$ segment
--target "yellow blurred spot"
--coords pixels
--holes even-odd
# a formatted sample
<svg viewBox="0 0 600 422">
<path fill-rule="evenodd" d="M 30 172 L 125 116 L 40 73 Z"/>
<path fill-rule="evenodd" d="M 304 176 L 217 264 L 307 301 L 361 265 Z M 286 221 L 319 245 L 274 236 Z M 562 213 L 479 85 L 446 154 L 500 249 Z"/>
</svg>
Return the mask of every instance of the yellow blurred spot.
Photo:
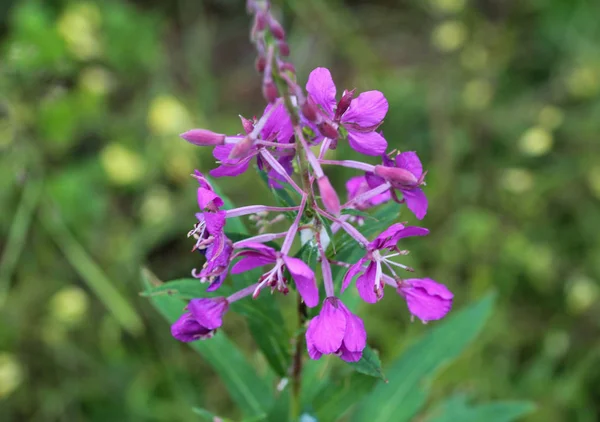
<svg viewBox="0 0 600 422">
<path fill-rule="evenodd" d="M 89 300 L 85 291 L 78 287 L 74 286 L 68 286 L 55 293 L 51 299 L 49 305 L 50 316 L 58 322 L 68 325 L 76 325 L 82 321 L 86 314 L 89 306 Z"/>
<path fill-rule="evenodd" d="M 591 169 L 588 175 L 588 182 L 591 189 L 595 196 L 600 199 L 600 166 L 596 166 Z"/>
<path fill-rule="evenodd" d="M 153 99 L 148 112 L 148 125 L 153 133 L 159 135 L 177 135 L 192 127 L 191 118 L 189 113 L 183 104 L 180 103 L 175 97 L 167 95 L 162 95 Z"/>
<path fill-rule="evenodd" d="M 585 311 L 590 308 L 593 304 L 597 302 L 600 291 L 599 287 L 593 280 L 586 276 L 581 275 L 571 280 L 567 286 L 567 307 L 574 313 L 580 313 Z"/>
<path fill-rule="evenodd" d="M 108 93 L 112 87 L 113 81 L 110 73 L 102 67 L 96 66 L 92 67 L 85 68 L 80 74 L 79 81 L 79 86 L 84 90 L 97 95 L 103 95 Z"/>
<path fill-rule="evenodd" d="M 194 166 L 192 158 L 193 156 L 188 153 L 182 152 L 172 152 L 164 164 L 165 164 L 166 171 L 169 177 L 176 182 L 183 183 L 189 183 L 190 175 Z"/>
<path fill-rule="evenodd" d="M 140 156 L 120 144 L 115 143 L 111 143 L 104 148 L 100 155 L 101 163 L 109 179 L 116 184 L 125 185 L 132 184 L 138 181 L 143 177 L 145 164 Z"/>
<path fill-rule="evenodd" d="M 538 119 L 541 126 L 549 130 L 553 130 L 558 128 L 562 124 L 564 120 L 564 115 L 563 111 L 559 108 L 554 106 L 546 106 L 542 108 L 539 114 L 539 118 Z"/>
<path fill-rule="evenodd" d="M 568 77 L 566 82 L 569 93 L 574 97 L 587 98 L 595 96 L 600 90 L 600 71 L 589 66 L 582 66 L 572 71 L 572 72 Z"/>
<path fill-rule="evenodd" d="M 522 135 L 519 141 L 519 147 L 524 154 L 532 156 L 540 156 L 546 154 L 551 150 L 553 143 L 553 138 L 552 134 L 542 127 L 537 126 L 529 129 Z"/>
<path fill-rule="evenodd" d="M 167 189 L 163 187 L 158 187 L 151 190 L 144 198 L 140 211 L 142 220 L 147 223 L 151 224 L 162 223 L 171 217 L 173 213 L 172 202 L 170 195 Z"/>
<path fill-rule="evenodd" d="M 23 369 L 21 364 L 18 360 L 16 356 L 6 352 L 0 352 L 0 398 L 6 397 L 19 387 L 23 380 Z"/>
<path fill-rule="evenodd" d="M 439 50 L 443 52 L 451 52 L 460 48 L 464 43 L 467 37 L 467 28 L 461 21 L 450 20 L 440 24 L 433 30 L 432 37 L 432 44 Z"/>
<path fill-rule="evenodd" d="M 460 11 L 463 9 L 466 3 L 466 0 L 429 0 L 434 8 L 442 12 L 453 13 Z"/>
<path fill-rule="evenodd" d="M 520 194 L 529 191 L 533 187 L 534 183 L 534 179 L 530 172 L 524 169 L 516 168 L 512 168 L 510 169 L 506 169 L 501 177 L 501 185 L 507 190 L 511 192 Z"/>
<path fill-rule="evenodd" d="M 493 90 L 492 86 L 487 80 L 477 79 L 467 83 L 463 91 L 463 102 L 467 108 L 475 110 L 481 110 L 486 108 L 489 104 L 493 95 Z"/>
<path fill-rule="evenodd" d="M 83 2 L 79 3 L 74 3 L 66 9 L 64 13 L 59 18 L 57 22 L 57 29 L 59 33 L 63 38 L 71 52 L 78 58 L 82 60 L 87 60 L 99 57 L 102 51 L 98 32 L 102 21 L 101 12 L 95 4 L 88 2 Z"/>
<path fill-rule="evenodd" d="M 485 68 L 488 62 L 488 53 L 486 49 L 479 45 L 471 45 L 464 49 L 464 50 L 461 54 L 460 58 L 462 66 L 468 69 L 473 71 L 477 71 L 481 70 Z"/>
</svg>

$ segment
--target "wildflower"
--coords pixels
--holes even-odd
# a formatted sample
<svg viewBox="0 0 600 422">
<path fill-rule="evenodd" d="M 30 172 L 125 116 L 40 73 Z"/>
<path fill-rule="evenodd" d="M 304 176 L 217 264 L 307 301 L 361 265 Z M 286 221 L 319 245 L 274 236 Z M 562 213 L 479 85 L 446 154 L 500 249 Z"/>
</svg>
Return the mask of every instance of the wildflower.
<svg viewBox="0 0 600 422">
<path fill-rule="evenodd" d="M 424 179 L 426 172 L 423 172 L 422 164 L 415 152 L 404 152 L 397 155 L 394 160 L 390 159 L 387 155 L 383 155 L 383 165 L 375 166 L 373 173 L 367 173 L 366 178 L 367 182 L 371 188 L 375 188 L 387 182 L 392 188 L 400 191 L 402 195 L 402 200 L 398 199 L 394 190 L 390 192 L 394 200 L 401 203 L 405 202 L 407 206 L 418 219 L 423 219 L 427 212 L 428 202 L 426 197 L 420 186 L 424 184 Z"/>
<path fill-rule="evenodd" d="M 231 274 L 238 274 L 264 265 L 275 264 L 273 268 L 262 275 L 252 297 L 257 297 L 261 290 L 267 286 L 286 294 L 288 293 L 287 281 L 284 275 L 284 268 L 288 270 L 295 282 L 297 290 L 308 307 L 315 307 L 318 303 L 318 290 L 314 273 L 309 266 L 300 259 L 292 257 L 277 251 L 269 246 L 254 242 L 244 242 L 237 247 L 248 249 L 236 255 L 243 257 L 231 269 Z"/>
<path fill-rule="evenodd" d="M 223 236 L 209 245 L 205 251 L 206 261 L 201 271 L 197 272 L 194 268 L 192 272 L 192 277 L 199 278 L 202 283 L 209 282 L 210 284 L 206 291 L 211 292 L 217 290 L 222 284 L 228 273 L 228 269 L 231 259 L 233 248 L 232 243 L 227 237 Z"/>
<path fill-rule="evenodd" d="M 346 187 L 348 194 L 348 200 L 350 201 L 362 194 L 370 190 L 370 188 L 365 176 L 357 176 L 349 179 L 346 183 Z M 359 210 L 363 211 L 389 201 L 391 199 L 391 195 L 389 191 L 382 193 L 363 201 L 355 202 L 354 207 Z"/>
<path fill-rule="evenodd" d="M 384 284 L 382 263 L 394 274 L 393 266 L 412 271 L 412 269 L 406 266 L 393 261 L 389 258 L 408 253 L 405 251 L 401 251 L 397 248 L 397 244 L 400 239 L 413 236 L 423 236 L 428 234 L 429 230 L 419 227 L 410 226 L 406 227 L 400 223 L 396 223 L 388 228 L 367 245 L 367 250 L 365 257 L 361 258 L 358 262 L 351 266 L 344 277 L 342 284 L 342 292 L 347 288 L 354 277 L 359 274 L 356 284 L 360 297 L 365 301 L 369 303 L 374 303 L 383 297 L 383 286 Z M 386 249 L 394 253 L 387 255 L 382 255 Z"/>
<path fill-rule="evenodd" d="M 366 347 L 366 340 L 367 336 L 362 319 L 351 313 L 338 297 L 331 296 L 326 298 L 324 302 L 320 313 L 310 321 L 306 334 L 306 339 L 309 356 L 313 359 L 319 359 L 324 354 L 336 354 L 342 359 L 348 362 L 355 362 L 361 359 L 363 349 Z"/>
<path fill-rule="evenodd" d="M 178 341 L 187 342 L 211 338 L 214 334 L 217 328 L 221 327 L 223 315 L 228 311 L 229 303 L 227 299 L 222 296 L 217 298 L 212 298 L 192 299 L 184 309 L 190 312 L 184 313 L 171 327 L 171 333 Z"/>
<path fill-rule="evenodd" d="M 429 321 L 441 319 L 449 312 L 452 306 L 453 294 L 443 285 L 428 278 L 422 279 L 405 279 L 398 282 L 397 292 L 405 298 L 409 310 L 412 315 L 417 317 L 425 323 Z"/>
<path fill-rule="evenodd" d="M 328 68 L 316 68 L 310 73 L 306 88 L 309 94 L 308 101 L 316 105 L 322 121 L 317 125 L 322 134 L 334 141 L 338 138 L 338 126 L 343 126 L 348 133 L 348 140 L 351 147 L 359 153 L 376 156 L 384 153 L 387 147 L 387 142 L 376 130 L 382 122 L 388 110 L 388 102 L 380 91 L 367 91 L 354 98 L 354 91 L 345 91 L 340 101 L 336 104 L 336 88 Z"/>
</svg>

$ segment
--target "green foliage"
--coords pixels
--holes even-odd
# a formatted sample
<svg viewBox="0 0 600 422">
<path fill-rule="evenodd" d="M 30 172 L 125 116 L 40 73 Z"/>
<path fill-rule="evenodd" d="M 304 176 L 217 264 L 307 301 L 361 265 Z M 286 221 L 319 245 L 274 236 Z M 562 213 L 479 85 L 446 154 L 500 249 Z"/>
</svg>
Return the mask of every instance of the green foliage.
<svg viewBox="0 0 600 422">
<path fill-rule="evenodd" d="M 426 419 L 429 422 L 451 422 L 455 421 L 468 422 L 477 422 L 481 421 L 492 422 L 510 422 L 515 421 L 534 410 L 534 405 L 524 402 L 497 402 L 486 404 L 472 406 L 467 403 L 467 398 L 463 395 L 456 395 L 441 404 L 432 412 L 431 417 Z"/>
</svg>

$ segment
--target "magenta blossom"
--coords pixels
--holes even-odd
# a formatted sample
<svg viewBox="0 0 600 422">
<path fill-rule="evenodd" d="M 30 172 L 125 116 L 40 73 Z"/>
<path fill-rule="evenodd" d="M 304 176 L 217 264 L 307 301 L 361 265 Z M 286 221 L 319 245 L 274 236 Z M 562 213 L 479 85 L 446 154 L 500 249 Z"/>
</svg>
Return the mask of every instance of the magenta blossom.
<svg viewBox="0 0 600 422">
<path fill-rule="evenodd" d="M 351 147 L 359 153 L 376 156 L 384 153 L 387 147 L 387 142 L 376 130 L 382 122 L 388 110 L 388 103 L 381 91 L 370 91 L 364 92 L 357 97 L 353 99 L 354 91 L 345 91 L 340 101 L 336 104 L 336 88 L 329 70 L 325 68 L 316 68 L 310 73 L 306 87 L 309 94 L 308 101 L 317 106 L 321 121 L 317 126 L 323 135 L 332 139 L 337 140 L 339 126 L 343 126 L 348 133 L 348 140 Z"/>
<path fill-rule="evenodd" d="M 346 187 L 348 194 L 348 202 L 371 189 L 368 183 L 365 176 L 357 176 L 349 179 L 346 183 Z M 389 190 L 385 192 L 372 197 L 364 201 L 353 203 L 356 209 L 363 211 L 389 201 L 391 197 Z"/>
<path fill-rule="evenodd" d="M 320 313 L 310 321 L 306 334 L 307 347 L 310 358 L 315 359 L 319 359 L 324 354 L 336 354 L 342 359 L 348 362 L 355 362 L 361 359 L 363 350 L 366 346 L 366 340 L 367 336 L 362 319 L 355 315 L 344 305 L 340 299 L 332 296 L 325 299 Z"/>
<path fill-rule="evenodd" d="M 374 188 L 387 182 L 390 183 L 392 188 L 401 192 L 402 196 L 402 200 L 398 199 L 394 190 L 390 191 L 394 200 L 398 202 L 405 202 L 407 206 L 419 220 L 423 219 L 427 212 L 428 202 L 426 197 L 420 186 L 424 184 L 424 179 L 426 172 L 423 172 L 422 164 L 415 152 L 410 151 L 398 154 L 394 160 L 383 154 L 383 165 L 375 166 L 374 173 L 367 173 L 366 179 L 370 187 Z"/>
<path fill-rule="evenodd" d="M 403 238 L 415 236 L 423 236 L 428 234 L 429 230 L 419 227 L 409 226 L 405 227 L 402 223 L 396 223 L 388 228 L 367 245 L 367 251 L 365 256 L 349 268 L 343 280 L 342 287 L 342 292 L 347 288 L 354 277 L 359 274 L 356 284 L 360 297 L 365 301 L 369 303 L 374 303 L 383 297 L 383 269 L 382 264 L 386 266 L 389 270 L 393 272 L 393 266 L 409 270 L 413 270 L 390 259 L 407 252 L 401 251 L 397 248 L 398 241 Z M 384 255 L 386 249 L 391 252 L 396 252 L 386 255 Z"/>
<path fill-rule="evenodd" d="M 229 137 L 227 143 L 214 147 L 213 154 L 220 164 L 217 168 L 210 171 L 210 175 L 216 177 L 235 177 L 247 171 L 252 160 L 256 157 L 258 168 L 268 173 L 270 187 L 282 188 L 278 181 L 284 180 L 282 176 L 267 163 L 259 153 L 262 148 L 268 149 L 290 176 L 293 172 L 292 162 L 294 157 L 294 148 L 280 148 L 263 145 L 259 141 L 265 141 L 269 143 L 290 144 L 293 139 L 293 127 L 283 104 L 276 105 L 275 109 L 271 111 L 273 104 L 268 104 L 264 111 L 263 116 L 268 116 L 258 139 L 254 140 L 249 139 L 250 134 L 254 131 L 256 122 L 241 118 L 245 134 Z M 244 149 L 239 147 L 245 145 Z"/>
<path fill-rule="evenodd" d="M 453 294 L 443 285 L 428 278 L 423 279 L 405 279 L 398 282 L 397 292 L 405 298 L 410 313 L 425 322 L 442 319 L 452 308 Z"/>
<path fill-rule="evenodd" d="M 229 303 L 227 299 L 222 296 L 217 298 L 212 298 L 192 299 L 188 304 L 185 309 L 189 311 L 183 314 L 171 327 L 171 334 L 178 340 L 184 342 L 189 342 L 211 338 L 214 334 L 217 328 L 221 327 L 222 323 L 222 318 L 229 308 Z"/>
<path fill-rule="evenodd" d="M 232 243 L 227 237 L 223 236 L 209 245 L 205 250 L 206 261 L 201 271 L 197 272 L 194 268 L 192 274 L 195 278 L 199 278 L 202 283 L 208 282 L 210 283 L 207 289 L 208 293 L 216 290 L 220 287 L 227 276 L 228 272 L 228 268 L 230 263 L 233 249 Z"/>
<path fill-rule="evenodd" d="M 300 259 L 285 255 L 268 246 L 254 242 L 245 242 L 237 247 L 248 249 L 236 254 L 243 258 L 233 266 L 231 270 L 231 274 L 238 274 L 244 272 L 266 265 L 275 264 L 273 268 L 262 275 L 256 288 L 253 296 L 257 297 L 261 289 L 267 287 L 271 287 L 272 291 L 276 289 L 285 294 L 289 291 L 286 278 L 284 276 L 284 270 L 286 267 L 295 282 L 297 290 L 308 307 L 313 307 L 317 306 L 319 299 L 318 289 L 314 273 L 309 266 Z"/>
</svg>

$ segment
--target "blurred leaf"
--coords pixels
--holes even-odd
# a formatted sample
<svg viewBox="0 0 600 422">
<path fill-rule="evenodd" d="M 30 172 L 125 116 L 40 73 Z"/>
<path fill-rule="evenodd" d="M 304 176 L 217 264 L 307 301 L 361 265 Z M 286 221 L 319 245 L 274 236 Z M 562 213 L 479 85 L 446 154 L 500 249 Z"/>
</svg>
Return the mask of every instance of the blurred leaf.
<svg viewBox="0 0 600 422">
<path fill-rule="evenodd" d="M 431 412 L 431 418 L 426 419 L 427 422 L 478 422 L 482 421 L 489 422 L 511 422 L 535 410 L 535 407 L 530 403 L 522 401 L 501 401 L 471 406 L 467 402 L 467 396 L 459 394 L 448 399 Z"/>
<path fill-rule="evenodd" d="M 348 365 L 354 368 L 358 372 L 374 377 L 382 379 L 385 383 L 387 380 L 383 372 L 381 365 L 381 361 L 379 357 L 373 350 L 370 346 L 367 345 L 363 352 L 361 359 L 357 362 L 348 362 Z"/>
<path fill-rule="evenodd" d="M 219 417 L 215 415 L 215 414 L 205 409 L 197 407 L 191 408 L 194 413 L 203 417 L 203 419 L 209 422 L 230 422 L 230 419 Z"/>
<path fill-rule="evenodd" d="M 362 217 L 368 220 L 373 220 L 377 221 L 377 219 L 371 215 L 366 212 L 355 209 L 348 208 L 341 211 L 342 216 L 343 215 L 350 215 L 360 217 Z"/>
<path fill-rule="evenodd" d="M 386 371 L 390 382 L 386 384 L 381 383 L 362 401 L 352 420 L 356 422 L 367 420 L 374 422 L 397 422 L 410 421 L 418 411 L 425 404 L 428 394 L 428 383 L 439 368 L 457 357 L 470 342 L 480 331 L 491 312 L 494 300 L 494 294 L 489 294 L 480 301 L 453 315 L 432 330 L 415 344 L 409 347 L 403 355 Z"/>
<path fill-rule="evenodd" d="M 317 416 L 317 420 L 322 421 L 337 421 L 353 406 L 360 402 L 372 389 L 375 382 L 374 378 L 365 376 L 360 374 L 352 374 L 351 376 L 345 377 L 342 381 L 329 383 L 318 393 L 314 400 L 313 404 Z M 366 419 L 361 419 L 361 421 L 372 421 L 368 416 Z"/>
<path fill-rule="evenodd" d="M 189 343 L 190 347 L 197 351 L 213 368 L 217 372 L 229 391 L 232 399 L 240 408 L 246 416 L 255 416 L 266 415 L 272 404 L 273 396 L 272 388 L 264 378 L 259 376 L 243 354 L 239 350 L 236 345 L 231 342 L 223 332 L 219 332 L 208 341 L 198 341 Z M 159 295 L 149 298 L 156 308 L 167 320 L 172 325 L 182 314 L 185 303 L 179 299 L 169 296 Z M 143 285 L 147 288 L 153 285 L 157 284 L 154 276 L 148 270 L 142 270 L 142 277 Z"/>
<path fill-rule="evenodd" d="M 292 189 L 288 184 L 284 182 L 278 181 L 278 183 L 284 187 L 281 189 L 276 189 L 269 186 L 269 181 L 267 173 L 263 171 L 259 171 L 259 174 L 264 183 L 273 194 L 276 200 L 280 206 L 289 207 L 294 207 L 299 205 L 291 196 L 288 191 L 288 189 Z M 292 220 L 294 219 L 296 214 L 293 212 L 285 212 L 284 214 Z"/>
</svg>

